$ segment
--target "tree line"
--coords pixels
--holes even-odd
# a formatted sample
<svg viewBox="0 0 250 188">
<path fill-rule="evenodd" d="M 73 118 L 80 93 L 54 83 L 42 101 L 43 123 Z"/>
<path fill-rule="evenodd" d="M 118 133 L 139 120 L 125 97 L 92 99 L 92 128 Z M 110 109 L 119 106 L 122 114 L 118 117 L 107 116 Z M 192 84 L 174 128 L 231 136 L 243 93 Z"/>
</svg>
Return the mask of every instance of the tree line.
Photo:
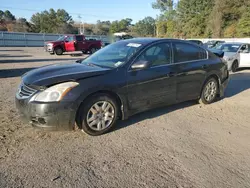
<svg viewBox="0 0 250 188">
<path fill-rule="evenodd" d="M 175 5 L 173 0 L 157 0 L 153 4 L 153 8 L 161 10 L 161 15 L 157 19 L 157 27 L 158 35 L 165 37 L 199 38 L 224 37 L 250 37 L 250 0 L 244 0 L 241 1 L 237 0 L 180 0 Z"/>
<path fill-rule="evenodd" d="M 84 33 L 90 35 L 108 35 L 117 32 L 126 32 L 136 36 L 150 37 L 152 36 L 172 38 L 201 38 L 224 37 L 250 37 L 250 0 L 244 0 L 240 1 L 236 0 L 180 0 L 176 3 L 172 0 L 155 0 L 151 7 L 160 11 L 160 15 L 155 19 L 151 17 L 146 17 L 134 24 L 131 18 L 113 21 L 105 20 L 99 20 L 94 24 L 84 23 Z M 0 10 L 0 31 L 30 32 L 45 33 L 70 33 L 75 34 L 79 32 L 79 28 L 82 27 L 79 22 L 73 20 L 71 16 L 63 9 L 53 10 L 55 9 L 51 9 L 34 14 L 28 22 L 25 18 L 16 18 L 9 10 L 3 11 Z"/>
</svg>

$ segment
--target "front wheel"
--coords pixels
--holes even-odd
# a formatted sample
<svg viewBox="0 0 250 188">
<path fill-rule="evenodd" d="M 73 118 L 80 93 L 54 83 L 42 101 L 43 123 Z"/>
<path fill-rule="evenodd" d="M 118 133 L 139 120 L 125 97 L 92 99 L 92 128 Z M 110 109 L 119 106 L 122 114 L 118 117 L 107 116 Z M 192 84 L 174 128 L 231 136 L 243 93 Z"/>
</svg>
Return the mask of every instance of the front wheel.
<svg viewBox="0 0 250 188">
<path fill-rule="evenodd" d="M 232 65 L 232 72 L 236 72 L 239 66 L 238 62 L 239 61 L 235 60 Z"/>
<path fill-rule="evenodd" d="M 63 53 L 63 51 L 61 47 L 56 47 L 58 48 L 54 48 L 56 49 L 54 50 L 57 56 L 58 55 L 62 55 Z"/>
<path fill-rule="evenodd" d="M 199 102 L 203 104 L 209 104 L 213 103 L 216 99 L 218 92 L 218 83 L 216 79 L 214 78 L 210 78 L 205 84 L 202 90 L 201 95 Z"/>
<path fill-rule="evenodd" d="M 109 131 L 115 124 L 117 120 L 118 114 L 118 107 L 116 101 L 111 97 L 107 95 L 103 94 L 104 95 L 100 94 L 99 95 L 95 95 L 93 96 L 88 100 L 80 107 L 78 115 L 80 120 L 80 126 L 84 131 L 85 132 L 90 135 L 95 136 L 101 135 Z"/>
</svg>

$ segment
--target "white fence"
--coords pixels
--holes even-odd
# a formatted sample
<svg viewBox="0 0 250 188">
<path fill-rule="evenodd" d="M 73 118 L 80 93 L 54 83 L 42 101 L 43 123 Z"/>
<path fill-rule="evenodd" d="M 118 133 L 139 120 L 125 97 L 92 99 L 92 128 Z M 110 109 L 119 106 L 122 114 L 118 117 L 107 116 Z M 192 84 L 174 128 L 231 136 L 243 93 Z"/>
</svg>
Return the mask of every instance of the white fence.
<svg viewBox="0 0 250 188">
<path fill-rule="evenodd" d="M 44 46 L 44 42 L 48 41 L 52 41 L 58 39 L 58 38 L 63 35 L 57 34 L 52 34 L 32 33 L 28 33 L 10 32 L 0 32 L 0 46 L 5 47 L 35 47 Z M 105 36 L 101 36 L 89 35 L 85 37 L 89 39 L 91 38 L 92 39 L 102 40 L 103 42 L 107 42 L 108 40 L 109 39 Z"/>
<path fill-rule="evenodd" d="M 202 41 L 204 43 L 205 43 L 211 40 L 215 40 L 229 42 L 239 42 L 246 43 L 250 43 L 250 38 L 204 38 L 200 39 L 196 39 Z"/>
<path fill-rule="evenodd" d="M 58 38 L 63 35 L 57 34 L 51 34 L 33 33 L 29 33 L 9 32 L 1 32 L 0 30 L 0 47 L 23 47 L 44 46 L 44 42 L 48 41 L 52 41 L 58 39 Z M 212 39 L 205 38 L 201 39 L 198 39 L 204 42 L 206 42 L 210 40 L 222 40 L 228 42 L 239 42 L 250 43 L 250 38 L 224 38 Z M 93 39 L 100 40 L 104 42 L 109 42 L 109 38 L 107 36 L 87 35 L 86 38 L 89 39 Z"/>
</svg>

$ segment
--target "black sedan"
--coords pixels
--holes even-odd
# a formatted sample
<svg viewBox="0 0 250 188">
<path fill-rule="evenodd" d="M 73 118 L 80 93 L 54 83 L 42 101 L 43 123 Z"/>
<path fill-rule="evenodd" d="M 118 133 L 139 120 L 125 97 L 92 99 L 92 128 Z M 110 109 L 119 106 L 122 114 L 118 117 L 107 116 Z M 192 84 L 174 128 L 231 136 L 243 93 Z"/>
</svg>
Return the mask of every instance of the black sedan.
<svg viewBox="0 0 250 188">
<path fill-rule="evenodd" d="M 217 97 L 223 96 L 226 85 L 227 85 L 229 76 L 226 63 L 220 58 L 211 52 L 193 43 L 187 41 L 170 39 L 131 39 L 117 42 L 102 49 L 85 59 L 77 63 L 71 64 L 57 64 L 36 69 L 29 72 L 22 76 L 22 81 L 16 95 L 16 105 L 22 115 L 35 127 L 53 130 L 70 129 L 71 131 L 76 124 L 87 133 L 91 135 L 100 135 L 108 131 L 113 128 L 118 119 L 126 119 L 132 115 L 146 110 L 165 105 L 169 105 L 190 100 L 198 100 L 204 104 L 209 104 L 215 101 Z"/>
</svg>

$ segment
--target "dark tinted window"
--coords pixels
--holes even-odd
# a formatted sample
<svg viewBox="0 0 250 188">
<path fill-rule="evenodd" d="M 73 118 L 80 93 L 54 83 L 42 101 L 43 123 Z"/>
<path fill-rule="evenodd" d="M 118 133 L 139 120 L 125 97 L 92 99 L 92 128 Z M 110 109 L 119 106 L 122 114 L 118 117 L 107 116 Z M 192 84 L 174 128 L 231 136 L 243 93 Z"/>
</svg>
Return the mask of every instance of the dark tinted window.
<svg viewBox="0 0 250 188">
<path fill-rule="evenodd" d="M 190 61 L 206 59 L 207 58 L 207 54 L 205 50 L 203 49 L 190 44 L 182 43 L 174 43 L 174 62 L 176 63 Z"/>
<path fill-rule="evenodd" d="M 141 54 L 137 60 L 138 61 L 140 60 L 149 61 L 151 65 L 151 67 L 156 66 L 168 64 L 170 64 L 171 58 L 170 59 L 171 50 L 170 45 L 167 43 L 160 43 L 162 44 L 157 44 L 147 49 Z"/>
<path fill-rule="evenodd" d="M 76 41 L 83 41 L 83 36 L 76 36 Z"/>
</svg>

